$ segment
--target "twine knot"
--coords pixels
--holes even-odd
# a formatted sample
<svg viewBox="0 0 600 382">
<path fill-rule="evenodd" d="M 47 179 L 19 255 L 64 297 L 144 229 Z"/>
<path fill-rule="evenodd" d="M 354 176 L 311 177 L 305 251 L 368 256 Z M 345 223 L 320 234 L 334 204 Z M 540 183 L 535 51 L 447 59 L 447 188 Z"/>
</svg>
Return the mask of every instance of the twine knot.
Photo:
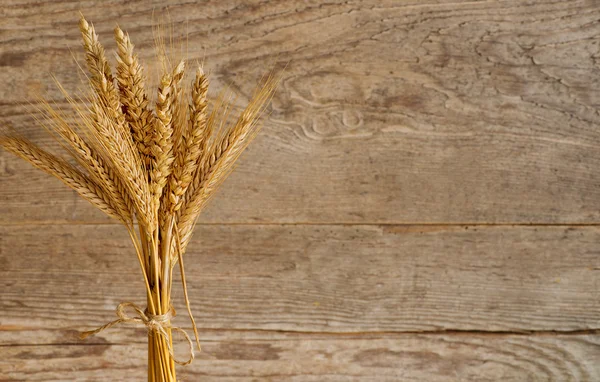
<svg viewBox="0 0 600 382">
<path fill-rule="evenodd" d="M 143 310 L 137 305 L 131 302 L 122 302 L 117 306 L 116 311 L 117 319 L 97 328 L 94 330 L 82 332 L 79 337 L 83 339 L 96 334 L 115 325 L 122 323 L 135 323 L 142 324 L 148 331 L 148 335 L 158 334 L 164 338 L 170 355 L 176 364 L 183 365 L 187 365 L 191 363 L 195 357 L 192 340 L 185 330 L 179 327 L 171 325 L 170 321 L 176 314 L 172 305 L 169 310 L 165 313 L 157 315 L 149 313 L 147 309 Z M 174 330 L 180 332 L 188 342 L 189 348 L 189 359 L 185 361 L 180 361 L 175 358 L 172 345 L 169 339 L 168 330 Z M 129 308 L 134 310 L 136 314 L 133 316 L 129 316 L 124 309 Z"/>
<path fill-rule="evenodd" d="M 164 328 L 170 326 L 170 320 L 175 316 L 175 312 L 173 307 L 166 313 L 161 315 L 154 315 L 148 312 L 148 309 L 146 308 L 143 313 L 140 317 L 143 322 L 150 332 L 154 331 L 158 332 Z"/>
</svg>

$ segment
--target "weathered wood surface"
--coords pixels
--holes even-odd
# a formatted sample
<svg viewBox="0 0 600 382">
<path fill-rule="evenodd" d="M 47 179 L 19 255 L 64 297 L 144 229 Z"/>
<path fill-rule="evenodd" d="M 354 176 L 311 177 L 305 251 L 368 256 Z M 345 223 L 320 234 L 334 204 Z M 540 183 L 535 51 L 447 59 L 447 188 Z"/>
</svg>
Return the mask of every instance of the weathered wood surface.
<svg viewBox="0 0 600 382">
<path fill-rule="evenodd" d="M 81 85 L 71 55 L 82 58 L 76 23 L 79 9 L 94 22 L 109 51 L 115 46 L 110 37 L 116 22 L 129 31 L 143 61 L 153 60 L 152 14 L 166 14 L 187 38 L 189 62 L 205 58 L 215 90 L 231 84 L 244 102 L 259 77 L 269 68 L 289 63 L 263 131 L 201 219 L 187 262 L 194 312 L 200 324 L 205 353 L 190 367 L 178 369 L 182 380 L 225 381 L 600 381 L 600 175 L 600 97 L 600 4 L 593 1 L 329 1 L 244 2 L 122 1 L 62 1 L 2 0 L 0 14 L 0 125 L 9 124 L 40 143 L 49 143 L 21 103 L 40 91 L 61 102 L 48 74 L 52 72 L 71 91 Z M 125 233 L 55 180 L 0 151 L 0 381 L 64 381 L 145 380 L 145 330 L 117 328 L 84 342 L 75 339 L 75 330 L 89 329 L 114 318 L 113 308 L 122 300 L 143 301 L 141 277 Z M 534 223 L 531 227 L 496 223 Z M 183 309 L 177 319 L 185 327 Z"/>
<path fill-rule="evenodd" d="M 181 381 L 308 381 L 315 382 L 370 381 L 377 382 L 410 381 L 445 382 L 468 381 L 554 381 L 559 382 L 600 381 L 600 337 L 587 335 L 555 335 L 537 336 L 499 335 L 423 335 L 411 334 L 361 335 L 285 334 L 274 332 L 216 332 L 203 333 L 204 352 L 192 365 L 179 369 Z M 0 368 L 9 372 L 8 377 L 0 377 L 1 381 L 145 381 L 145 335 L 144 330 L 118 329 L 94 339 L 94 345 L 84 346 L 69 331 L 21 331 L 13 339 L 24 345 L 1 348 L 6 358 L 0 357 Z M 30 345 L 46 343 L 42 346 Z"/>
<path fill-rule="evenodd" d="M 289 62 L 263 133 L 204 216 L 202 222 L 403 223 L 477 222 L 591 223 L 600 221 L 600 156 L 599 103 L 600 5 L 594 1 L 478 2 L 398 1 L 336 2 L 219 2 L 173 2 L 169 8 L 172 20 L 188 38 L 187 50 L 190 61 L 204 58 L 218 89 L 230 82 L 244 100 L 264 72 L 275 65 Z M 100 8 L 91 3 L 3 0 L 2 31 L 0 35 L 0 120 L 27 131 L 34 124 L 20 104 L 31 91 L 50 89 L 50 96 L 60 98 L 47 73 L 52 72 L 70 89 L 75 90 L 80 80 L 70 52 L 81 58 L 76 22 L 78 8 L 94 21 L 105 44 L 113 48 L 112 29 L 117 21 L 129 30 L 143 60 L 152 60 L 152 11 L 163 13 L 164 1 L 113 2 Z M 59 185 L 3 153 L 0 159 L 3 185 L 0 189 L 2 223 L 68 221 L 104 221 L 101 216 Z"/>
<path fill-rule="evenodd" d="M 186 269 L 194 313 L 202 328 L 280 330 L 306 332 L 388 332 L 461 330 L 492 331 L 574 331 L 600 328 L 600 273 L 598 246 L 600 231 L 597 227 L 526 227 L 372 226 L 256 226 L 206 225 L 198 227 L 187 256 Z M 120 301 L 144 302 L 144 289 L 136 259 L 123 228 L 111 225 L 110 226 L 0 227 L 2 246 L 0 285 L 2 289 L 2 324 L 19 326 L 24 320 L 37 327 L 88 328 L 111 320 L 116 306 Z M 176 294 L 175 300 L 181 303 L 180 294 Z"/>
<path fill-rule="evenodd" d="M 190 290 L 205 352 L 192 366 L 180 369 L 184 380 L 275 381 L 457 381 L 461 380 L 492 381 L 596 381 L 600 373 L 600 336 L 598 332 L 600 273 L 596 243 L 600 240 L 600 230 L 596 227 L 315 226 L 259 225 L 206 225 L 198 227 L 187 258 Z M 90 329 L 114 318 L 113 308 L 122 300 L 143 301 L 143 288 L 136 262 L 122 228 L 112 225 L 55 226 L 1 226 L 0 368 L 8 381 L 110 380 L 143 380 L 145 369 L 145 330 L 116 328 L 84 342 L 76 339 L 77 330 Z M 189 326 L 182 311 L 176 323 Z"/>
</svg>

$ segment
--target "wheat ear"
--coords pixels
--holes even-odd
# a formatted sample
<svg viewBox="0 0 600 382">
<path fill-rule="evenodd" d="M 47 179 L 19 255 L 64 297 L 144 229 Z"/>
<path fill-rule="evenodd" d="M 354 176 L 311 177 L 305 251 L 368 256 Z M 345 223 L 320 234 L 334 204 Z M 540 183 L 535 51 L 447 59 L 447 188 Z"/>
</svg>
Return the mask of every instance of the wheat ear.
<svg viewBox="0 0 600 382">
<path fill-rule="evenodd" d="M 175 158 L 182 149 L 182 144 L 183 136 L 190 127 L 190 121 L 188 117 L 188 101 L 185 96 L 188 90 L 186 86 L 185 87 L 183 82 L 174 84 L 173 105 L 173 133 L 172 137 L 173 145 L 173 151 Z"/>
<path fill-rule="evenodd" d="M 122 183 L 113 170 L 97 152 L 83 139 L 76 133 L 66 121 L 60 111 L 54 108 L 46 101 L 42 101 L 46 116 L 46 123 L 41 123 L 50 133 L 58 135 L 63 141 L 67 143 L 67 148 L 72 155 L 88 172 L 98 185 L 102 187 L 109 196 L 113 203 L 115 208 L 130 226 L 132 223 L 132 211 L 134 211 L 131 200 Z M 70 98 L 68 102 L 73 102 Z"/>
<path fill-rule="evenodd" d="M 190 120 L 187 128 L 182 134 L 180 148 L 177 150 L 174 170 L 169 179 L 166 205 L 168 205 L 168 213 L 171 214 L 180 209 L 183 203 L 183 196 L 193 179 L 193 175 L 198 165 L 198 160 L 208 140 L 208 135 L 209 131 L 207 123 L 207 106 L 208 80 L 202 68 L 198 67 L 195 78 L 192 85 L 192 101 L 189 107 Z"/>
<path fill-rule="evenodd" d="M 156 215 L 152 213 L 149 187 L 143 163 L 128 134 L 124 132 L 116 122 L 108 116 L 97 102 L 92 102 L 92 116 L 83 118 L 84 122 L 88 127 L 96 144 L 102 151 L 105 159 L 109 160 L 127 189 L 136 208 L 138 220 L 149 228 L 154 227 Z"/>
<path fill-rule="evenodd" d="M 184 252 L 191 237 L 196 219 L 206 203 L 233 168 L 233 164 L 256 135 L 259 129 L 258 122 L 268 102 L 272 97 L 278 82 L 275 78 L 269 77 L 263 87 L 259 89 L 231 128 L 222 130 L 221 136 L 216 138 L 206 154 L 202 158 L 203 166 L 199 166 L 195 174 L 194 187 L 189 187 L 186 202 L 183 207 L 177 223 L 180 230 L 182 248 Z"/>
<path fill-rule="evenodd" d="M 86 60 L 91 77 L 90 79 L 92 86 L 96 93 L 96 97 L 104 112 L 108 116 L 115 122 L 120 130 L 127 131 L 127 138 L 133 141 L 133 139 L 130 135 L 120 101 L 119 92 L 115 86 L 109 63 L 106 58 L 104 50 L 98 39 L 98 37 L 92 24 L 88 23 L 82 15 L 80 19 L 79 25 L 82 36 L 83 44 L 86 54 Z"/>
<path fill-rule="evenodd" d="M 79 25 L 82 36 L 84 48 L 86 52 L 86 60 L 91 76 L 91 84 L 96 93 L 91 110 L 91 116 L 85 120 L 96 139 L 95 141 L 106 154 L 106 158 L 110 159 L 119 176 L 129 191 L 134 204 L 138 212 L 138 219 L 148 226 L 153 225 L 156 215 L 152 210 L 149 201 L 149 192 L 142 160 L 133 140 L 122 110 L 119 94 L 115 86 L 111 71 L 102 46 L 99 41 L 93 25 L 87 22 L 82 14 Z"/>
<path fill-rule="evenodd" d="M 200 148 L 200 157 L 198 158 L 196 167 L 193 173 L 192 180 L 182 198 L 181 202 L 183 206 L 188 205 L 193 196 L 201 186 L 207 172 L 207 169 L 214 165 L 216 158 L 208 154 L 210 153 L 209 147 L 216 139 L 215 135 L 222 130 L 228 115 L 231 104 L 231 95 L 225 90 L 221 91 L 213 105 L 212 109 L 208 116 L 205 129 L 205 138 L 202 142 Z M 176 211 L 177 222 L 182 214 L 182 208 Z"/>
<path fill-rule="evenodd" d="M 82 35 L 84 49 L 86 53 L 86 62 L 91 76 L 90 80 L 94 88 L 98 90 L 102 88 L 103 79 L 106 79 L 108 83 L 113 84 L 113 79 L 109 64 L 106 58 L 104 48 L 99 42 L 98 37 L 92 24 L 88 23 L 86 19 L 81 15 L 79 23 L 79 28 Z"/>
<path fill-rule="evenodd" d="M 158 97 L 156 105 L 156 116 L 152 150 L 153 158 L 152 166 L 150 176 L 150 187 L 153 211 L 158 211 L 163 190 L 167 182 L 168 177 L 172 170 L 172 166 L 174 159 L 172 134 L 173 136 L 173 118 L 175 95 L 175 88 L 183 76 L 185 66 L 183 61 L 174 69 L 173 73 L 165 73 L 162 78 L 158 91 Z"/>
<path fill-rule="evenodd" d="M 82 36 L 83 46 L 86 53 L 86 61 L 90 75 L 90 80 L 91 84 L 102 104 L 106 108 L 116 107 L 115 102 L 119 100 L 118 94 L 114 85 L 114 79 L 103 47 L 99 41 L 94 26 L 86 21 L 85 17 L 81 16 L 79 24 L 80 31 Z"/>
<path fill-rule="evenodd" d="M 73 189 L 80 195 L 105 213 L 127 225 L 128 221 L 119 212 L 113 205 L 109 195 L 89 178 L 62 159 L 40 148 L 31 142 L 21 137 L 10 137 L 2 136 L 0 139 L 0 146 L 2 146 L 8 151 L 18 156 L 27 161 L 36 167 L 57 178 Z"/>
<path fill-rule="evenodd" d="M 143 69 L 134 53 L 134 46 L 131 42 L 128 34 L 126 34 L 117 26 L 114 31 L 118 49 L 117 62 L 117 80 L 119 87 L 121 104 L 123 105 L 125 118 L 128 123 L 132 133 L 133 138 L 137 148 L 140 153 L 145 165 L 149 168 L 152 155 L 151 149 L 152 143 L 152 129 L 154 121 L 154 116 L 148 106 L 149 102 L 144 86 L 145 80 Z"/>
</svg>

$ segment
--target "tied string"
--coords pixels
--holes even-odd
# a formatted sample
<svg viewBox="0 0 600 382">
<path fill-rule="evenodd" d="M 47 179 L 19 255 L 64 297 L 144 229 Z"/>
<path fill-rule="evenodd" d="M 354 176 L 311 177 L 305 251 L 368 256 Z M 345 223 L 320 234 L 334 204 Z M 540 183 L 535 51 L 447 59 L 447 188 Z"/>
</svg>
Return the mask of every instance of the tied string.
<svg viewBox="0 0 600 382">
<path fill-rule="evenodd" d="M 147 310 L 143 310 L 138 306 L 131 302 L 122 302 L 117 306 L 116 311 L 117 319 L 97 328 L 94 330 L 82 332 L 79 338 L 83 339 L 96 334 L 121 323 L 136 323 L 144 325 L 150 334 L 156 333 L 164 338 L 168 348 L 169 353 L 176 364 L 183 365 L 187 365 L 191 363 L 195 357 L 192 340 L 185 330 L 179 327 L 170 325 L 170 320 L 176 315 L 172 306 L 167 313 L 160 315 L 156 315 L 150 314 Z M 187 341 L 189 345 L 189 359 L 186 361 L 180 361 L 175 358 L 172 345 L 167 332 L 167 328 L 181 333 Z M 124 310 L 129 307 L 136 311 L 136 316 L 129 316 Z"/>
</svg>

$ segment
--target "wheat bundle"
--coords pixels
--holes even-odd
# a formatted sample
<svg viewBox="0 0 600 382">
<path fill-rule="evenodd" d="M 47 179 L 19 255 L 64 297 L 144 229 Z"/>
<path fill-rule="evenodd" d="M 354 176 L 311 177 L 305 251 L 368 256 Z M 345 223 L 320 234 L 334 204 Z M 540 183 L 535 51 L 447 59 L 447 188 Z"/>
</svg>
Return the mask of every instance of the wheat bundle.
<svg viewBox="0 0 600 382">
<path fill-rule="evenodd" d="M 209 111 L 207 75 L 199 65 L 190 86 L 191 95 L 188 101 L 184 93 L 185 61 L 169 66 L 169 60 L 162 58 L 162 72 L 154 107 L 145 88 L 146 77 L 128 35 L 118 27 L 114 31 L 117 47 L 117 68 L 113 73 L 94 28 L 82 15 L 79 24 L 86 56 L 90 92 L 86 107 L 75 100 L 61 87 L 62 92 L 75 111 L 76 123 L 69 122 L 62 111 L 42 100 L 40 110 L 44 115 L 41 124 L 56 137 L 76 164 L 42 149 L 26 139 L 12 133 L 0 136 L 0 143 L 5 149 L 64 182 L 91 203 L 122 224 L 128 231 L 144 277 L 147 298 L 145 310 L 130 302 L 121 303 L 117 308 L 118 319 L 92 331 L 82 333 L 82 339 L 123 322 L 137 323 L 148 328 L 148 380 L 153 382 L 176 381 L 175 364 L 189 364 L 194 358 L 192 341 L 185 331 L 171 324 L 174 314 L 171 298 L 173 271 L 179 264 L 186 305 L 199 349 L 198 334 L 189 304 L 183 262 L 183 256 L 198 216 L 218 186 L 230 172 L 235 161 L 255 136 L 259 128 L 258 122 L 273 94 L 277 83 L 273 76 L 267 77 L 235 121 L 228 122 L 231 109 L 226 96 L 220 96 Z M 190 346 L 190 358 L 181 362 L 173 356 L 173 331 L 181 331 Z"/>
</svg>

